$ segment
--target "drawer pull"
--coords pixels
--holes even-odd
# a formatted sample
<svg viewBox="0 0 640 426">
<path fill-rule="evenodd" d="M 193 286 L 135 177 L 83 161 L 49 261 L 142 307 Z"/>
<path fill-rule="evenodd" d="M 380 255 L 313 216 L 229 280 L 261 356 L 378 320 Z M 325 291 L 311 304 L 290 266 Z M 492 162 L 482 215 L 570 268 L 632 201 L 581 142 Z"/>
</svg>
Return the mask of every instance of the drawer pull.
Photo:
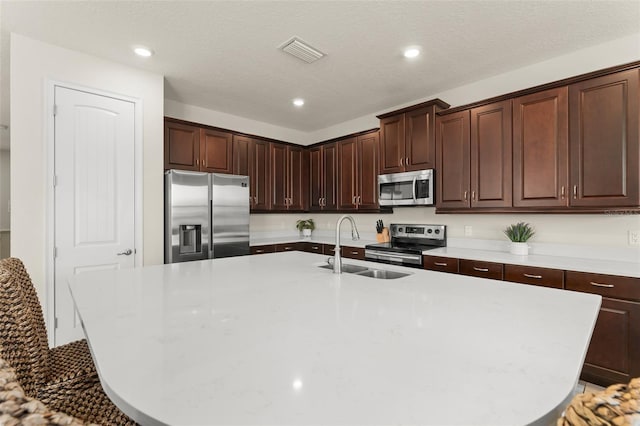
<svg viewBox="0 0 640 426">
<path fill-rule="evenodd" d="M 446 267 L 447 265 L 447 263 L 439 262 L 434 262 L 434 265 L 439 266 Z"/>
<path fill-rule="evenodd" d="M 351 251 L 351 254 L 356 255 L 358 255 L 358 251 Z"/>
<path fill-rule="evenodd" d="M 590 282 L 590 283 L 592 286 L 608 288 L 614 288 L 614 285 L 612 284 L 605 284 L 594 282 Z"/>
<path fill-rule="evenodd" d="M 490 270 L 487 268 L 482 268 L 474 267 L 472 268 L 476 271 L 483 272 L 487 272 Z"/>
<path fill-rule="evenodd" d="M 542 276 L 540 275 L 533 275 L 525 273 L 523 275 L 528 278 L 538 279 L 542 279 Z"/>
<path fill-rule="evenodd" d="M 313 251 L 314 250 L 318 250 L 320 248 L 317 246 L 312 246 Z"/>
<path fill-rule="evenodd" d="M 264 250 L 255 250 L 255 253 L 260 254 L 260 253 L 264 253 Z"/>
</svg>

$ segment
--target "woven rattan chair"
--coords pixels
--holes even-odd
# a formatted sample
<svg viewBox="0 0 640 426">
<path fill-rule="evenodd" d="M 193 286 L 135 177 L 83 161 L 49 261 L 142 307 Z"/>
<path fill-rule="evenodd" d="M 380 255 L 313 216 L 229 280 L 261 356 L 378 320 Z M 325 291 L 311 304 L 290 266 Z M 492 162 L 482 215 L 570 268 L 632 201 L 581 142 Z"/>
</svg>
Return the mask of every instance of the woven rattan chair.
<svg viewBox="0 0 640 426">
<path fill-rule="evenodd" d="M 101 386 L 85 339 L 49 349 L 42 309 L 32 282 L 21 261 L 15 258 L 0 259 L 0 351 L 0 355 L 15 369 L 18 380 L 28 397 L 36 398 L 52 409 L 64 412 L 91 422 L 122 425 L 135 424 L 108 399 Z"/>
<path fill-rule="evenodd" d="M 640 378 L 635 378 L 630 381 L 628 385 L 622 384 L 614 384 L 599 392 L 586 392 L 579 394 L 574 397 L 561 417 L 557 422 L 557 426 L 597 426 L 602 425 L 625 426 L 640 426 Z"/>
<path fill-rule="evenodd" d="M 33 425 L 54 426 L 52 425 L 80 426 L 89 425 L 78 419 L 63 413 L 52 411 L 40 401 L 26 396 L 24 391 L 17 380 L 15 370 L 4 360 L 0 358 L 0 425 L 6 426 Z"/>
</svg>

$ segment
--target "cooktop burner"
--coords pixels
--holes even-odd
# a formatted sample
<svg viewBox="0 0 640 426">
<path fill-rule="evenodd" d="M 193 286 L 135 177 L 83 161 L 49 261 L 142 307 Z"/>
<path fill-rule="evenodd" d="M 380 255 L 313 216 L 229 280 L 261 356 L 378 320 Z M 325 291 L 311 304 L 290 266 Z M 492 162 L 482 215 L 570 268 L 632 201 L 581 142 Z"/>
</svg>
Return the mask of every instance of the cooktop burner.
<svg viewBox="0 0 640 426">
<path fill-rule="evenodd" d="M 390 229 L 390 233 L 391 241 L 386 243 L 371 244 L 365 246 L 365 257 L 366 259 L 418 267 L 422 266 L 422 252 L 428 250 L 446 246 L 446 225 L 435 225 L 391 224 Z"/>
</svg>

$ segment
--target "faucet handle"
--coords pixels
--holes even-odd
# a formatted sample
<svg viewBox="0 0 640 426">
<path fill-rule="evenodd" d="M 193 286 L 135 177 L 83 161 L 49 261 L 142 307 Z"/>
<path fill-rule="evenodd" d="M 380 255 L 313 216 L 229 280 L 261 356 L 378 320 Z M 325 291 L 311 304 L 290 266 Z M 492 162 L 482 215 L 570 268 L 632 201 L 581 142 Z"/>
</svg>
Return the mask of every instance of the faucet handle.
<svg viewBox="0 0 640 426">
<path fill-rule="evenodd" d="M 327 258 L 327 262 L 329 265 L 333 265 L 334 263 L 334 258 L 335 257 L 331 256 Z"/>
</svg>

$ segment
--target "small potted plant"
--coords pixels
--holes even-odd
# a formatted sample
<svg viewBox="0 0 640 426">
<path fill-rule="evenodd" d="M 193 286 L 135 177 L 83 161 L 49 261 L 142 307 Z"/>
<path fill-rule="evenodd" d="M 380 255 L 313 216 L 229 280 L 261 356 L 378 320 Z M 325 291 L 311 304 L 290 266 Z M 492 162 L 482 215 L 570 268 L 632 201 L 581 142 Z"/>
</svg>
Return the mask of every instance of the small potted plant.
<svg viewBox="0 0 640 426">
<path fill-rule="evenodd" d="M 304 237 L 308 238 L 310 237 L 312 232 L 315 228 L 315 224 L 313 220 L 314 219 L 307 219 L 305 220 L 301 219 L 296 222 L 296 228 L 300 231 L 301 231 Z"/>
<path fill-rule="evenodd" d="M 511 240 L 510 253 L 517 255 L 528 255 L 528 251 L 529 247 L 527 242 L 535 233 L 532 227 L 528 223 L 522 222 L 511 225 L 504 230 L 505 235 Z"/>
</svg>

